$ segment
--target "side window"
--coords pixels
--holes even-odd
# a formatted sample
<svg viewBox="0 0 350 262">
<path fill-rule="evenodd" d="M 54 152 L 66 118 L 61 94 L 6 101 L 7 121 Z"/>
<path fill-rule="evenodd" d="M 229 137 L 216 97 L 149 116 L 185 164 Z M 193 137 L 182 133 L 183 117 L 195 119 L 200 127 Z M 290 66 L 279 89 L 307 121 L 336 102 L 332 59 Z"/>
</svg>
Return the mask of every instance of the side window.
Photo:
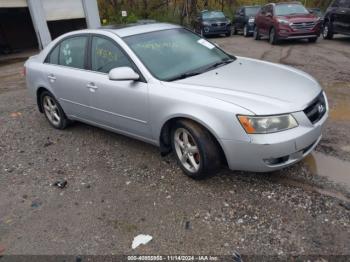
<svg viewBox="0 0 350 262">
<path fill-rule="evenodd" d="M 58 64 L 58 60 L 59 52 L 60 45 L 57 45 L 51 52 L 47 58 L 46 61 L 48 63 L 57 65 Z"/>
<path fill-rule="evenodd" d="M 350 7 L 350 1 L 348 0 L 339 0 L 339 7 L 344 8 L 346 8 Z"/>
<path fill-rule="evenodd" d="M 85 36 L 76 36 L 62 41 L 60 44 L 59 57 L 59 64 L 62 65 L 71 67 L 75 68 L 84 69 L 85 67 L 85 55 L 86 51 L 87 41 L 88 38 Z"/>
<path fill-rule="evenodd" d="M 269 13 L 273 15 L 273 9 L 271 5 L 270 5 L 266 7 L 268 8 L 267 9 L 266 13 Z"/>
<path fill-rule="evenodd" d="M 332 5 L 332 7 L 339 7 L 340 0 L 335 0 Z"/>
<path fill-rule="evenodd" d="M 111 40 L 105 38 L 99 37 L 93 37 L 92 42 L 92 47 L 91 62 L 92 70 L 97 72 L 108 73 L 111 69 L 119 67 L 134 67 L 128 58 L 117 45 Z"/>
</svg>

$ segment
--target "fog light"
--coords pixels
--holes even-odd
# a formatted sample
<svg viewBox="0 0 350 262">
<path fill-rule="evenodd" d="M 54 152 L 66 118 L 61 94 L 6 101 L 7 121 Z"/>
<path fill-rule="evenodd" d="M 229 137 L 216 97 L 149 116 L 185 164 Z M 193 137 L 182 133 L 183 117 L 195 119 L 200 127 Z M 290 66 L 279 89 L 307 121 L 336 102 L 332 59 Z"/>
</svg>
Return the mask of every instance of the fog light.
<svg viewBox="0 0 350 262">
<path fill-rule="evenodd" d="M 210 30 L 208 27 L 205 27 L 204 30 L 207 34 Z"/>
<path fill-rule="evenodd" d="M 265 159 L 262 161 L 266 162 L 264 163 L 271 166 L 281 164 L 288 161 L 289 157 L 290 156 L 283 156 L 285 157 L 273 158 Z"/>
</svg>

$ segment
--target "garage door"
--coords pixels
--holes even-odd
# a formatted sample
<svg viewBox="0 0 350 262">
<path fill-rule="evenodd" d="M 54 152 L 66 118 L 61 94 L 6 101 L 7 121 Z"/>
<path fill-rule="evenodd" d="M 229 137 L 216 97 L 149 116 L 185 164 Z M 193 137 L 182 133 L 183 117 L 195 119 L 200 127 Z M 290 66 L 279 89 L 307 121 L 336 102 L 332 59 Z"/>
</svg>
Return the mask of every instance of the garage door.
<svg viewBox="0 0 350 262">
<path fill-rule="evenodd" d="M 0 8 L 4 8 L 21 7 L 27 7 L 27 1 L 25 0 L 0 0 Z"/>
<path fill-rule="evenodd" d="M 57 1 L 49 0 L 42 0 L 42 2 L 47 21 L 64 20 L 72 19 L 85 18 L 85 15 L 83 7 L 82 0 L 61 0 Z"/>
</svg>

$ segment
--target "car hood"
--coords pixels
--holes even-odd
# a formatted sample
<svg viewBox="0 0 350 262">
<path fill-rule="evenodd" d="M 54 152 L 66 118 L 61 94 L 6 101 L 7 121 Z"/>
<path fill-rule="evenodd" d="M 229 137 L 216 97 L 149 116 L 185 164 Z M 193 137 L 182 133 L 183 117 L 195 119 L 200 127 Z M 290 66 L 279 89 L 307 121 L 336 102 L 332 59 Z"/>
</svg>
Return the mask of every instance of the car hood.
<svg viewBox="0 0 350 262">
<path fill-rule="evenodd" d="M 284 19 L 289 21 L 290 22 L 294 23 L 305 22 L 311 22 L 317 20 L 317 17 L 315 15 L 311 14 L 302 14 L 298 15 L 294 15 L 278 16 L 278 18 Z"/>
<path fill-rule="evenodd" d="M 237 105 L 246 109 L 257 115 L 267 115 L 289 113 L 304 110 L 307 105 L 321 92 L 321 88 L 317 81 L 309 75 L 297 69 L 283 65 L 247 58 L 237 57 L 237 60 L 229 64 L 196 76 L 191 77 L 173 82 L 167 82 L 166 85 L 187 90 L 187 91 L 208 96 L 230 103 Z"/>
<path fill-rule="evenodd" d="M 217 23 L 228 22 L 228 19 L 226 18 L 211 18 L 209 19 L 204 19 L 203 22 L 215 23 L 215 22 Z"/>
</svg>

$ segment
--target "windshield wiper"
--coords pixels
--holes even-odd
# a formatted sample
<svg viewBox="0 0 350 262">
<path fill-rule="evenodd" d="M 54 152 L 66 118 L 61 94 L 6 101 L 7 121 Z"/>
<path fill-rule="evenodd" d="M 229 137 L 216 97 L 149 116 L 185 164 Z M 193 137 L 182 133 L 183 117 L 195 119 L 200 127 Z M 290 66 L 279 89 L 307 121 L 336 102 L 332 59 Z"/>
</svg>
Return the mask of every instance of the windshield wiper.
<svg viewBox="0 0 350 262">
<path fill-rule="evenodd" d="M 210 70 L 218 67 L 221 66 L 228 64 L 234 61 L 234 59 L 224 59 L 219 62 L 217 62 L 213 64 L 206 68 L 205 69 L 204 71 L 208 71 Z"/>
<path fill-rule="evenodd" d="M 194 71 L 185 73 L 182 74 L 169 79 L 166 81 L 173 81 L 183 79 L 197 75 L 201 74 L 210 70 L 226 64 L 230 63 L 234 61 L 234 59 L 224 59 L 220 61 L 210 65 L 202 70 L 198 71 Z"/>
<path fill-rule="evenodd" d="M 173 81 L 187 78 L 193 76 L 201 74 L 203 72 L 187 72 L 169 79 L 166 81 Z"/>
</svg>

